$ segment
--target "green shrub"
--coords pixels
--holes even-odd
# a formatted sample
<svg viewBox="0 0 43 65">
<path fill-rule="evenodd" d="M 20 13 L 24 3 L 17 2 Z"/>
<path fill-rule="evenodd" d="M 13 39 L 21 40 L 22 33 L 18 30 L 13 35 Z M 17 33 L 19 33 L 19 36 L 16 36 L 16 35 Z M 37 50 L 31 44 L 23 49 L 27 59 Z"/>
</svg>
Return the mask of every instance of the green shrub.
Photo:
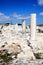
<svg viewBox="0 0 43 65">
<path fill-rule="evenodd" d="M 0 59 L 3 59 L 4 62 L 8 62 L 13 59 L 9 56 L 8 57 L 6 53 L 5 55 L 0 55 Z"/>
</svg>

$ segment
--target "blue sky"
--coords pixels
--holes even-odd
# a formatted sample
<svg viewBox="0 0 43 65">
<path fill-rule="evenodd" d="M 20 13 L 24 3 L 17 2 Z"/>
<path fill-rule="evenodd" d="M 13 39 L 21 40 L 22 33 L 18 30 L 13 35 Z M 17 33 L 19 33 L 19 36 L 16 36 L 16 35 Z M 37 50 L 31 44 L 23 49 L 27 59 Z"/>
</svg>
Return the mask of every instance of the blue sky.
<svg viewBox="0 0 43 65">
<path fill-rule="evenodd" d="M 11 22 L 9 21 L 12 17 L 12 22 L 13 24 L 18 23 L 22 24 L 20 23 L 22 23 L 21 20 L 16 19 L 19 17 L 29 17 L 32 12 L 33 13 L 36 13 L 37 17 L 37 24 L 43 24 L 43 0 L 0 0 L 0 23 L 2 23 Z M 30 18 L 28 18 L 26 21 L 27 24 L 30 24 Z"/>
</svg>

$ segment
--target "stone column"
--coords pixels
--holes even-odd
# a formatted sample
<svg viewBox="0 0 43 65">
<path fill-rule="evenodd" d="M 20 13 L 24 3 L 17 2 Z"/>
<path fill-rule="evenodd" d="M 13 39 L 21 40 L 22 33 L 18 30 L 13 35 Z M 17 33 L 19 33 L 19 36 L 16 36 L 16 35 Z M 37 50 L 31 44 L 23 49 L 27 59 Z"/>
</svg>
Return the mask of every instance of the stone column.
<svg viewBox="0 0 43 65">
<path fill-rule="evenodd" d="M 31 35 L 30 39 L 33 40 L 37 39 L 36 38 L 36 14 L 31 14 L 30 18 L 31 22 Z"/>
<path fill-rule="evenodd" d="M 15 29 L 17 35 L 18 33 L 18 24 L 15 24 Z"/>
<path fill-rule="evenodd" d="M 23 19 L 22 22 L 22 31 L 25 35 L 26 31 L 26 19 Z"/>
</svg>

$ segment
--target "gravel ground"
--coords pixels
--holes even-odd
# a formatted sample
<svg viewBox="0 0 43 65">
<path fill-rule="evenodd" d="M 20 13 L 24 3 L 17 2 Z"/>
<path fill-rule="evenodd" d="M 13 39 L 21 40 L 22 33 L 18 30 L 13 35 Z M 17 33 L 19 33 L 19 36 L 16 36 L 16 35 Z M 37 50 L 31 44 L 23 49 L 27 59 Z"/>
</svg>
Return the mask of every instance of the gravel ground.
<svg viewBox="0 0 43 65">
<path fill-rule="evenodd" d="M 43 65 L 43 59 L 39 60 L 35 60 L 31 61 L 33 60 L 30 60 L 26 59 L 28 60 L 22 59 L 17 59 L 17 60 L 12 62 L 14 63 L 10 65 Z"/>
<path fill-rule="evenodd" d="M 28 60 L 22 59 L 18 59 L 14 60 L 15 61 L 8 63 L 10 64 L 5 63 L 7 64 L 0 63 L 0 65 L 43 65 L 43 59 L 37 60 L 39 59 L 35 60 L 31 60 L 27 59 Z"/>
</svg>

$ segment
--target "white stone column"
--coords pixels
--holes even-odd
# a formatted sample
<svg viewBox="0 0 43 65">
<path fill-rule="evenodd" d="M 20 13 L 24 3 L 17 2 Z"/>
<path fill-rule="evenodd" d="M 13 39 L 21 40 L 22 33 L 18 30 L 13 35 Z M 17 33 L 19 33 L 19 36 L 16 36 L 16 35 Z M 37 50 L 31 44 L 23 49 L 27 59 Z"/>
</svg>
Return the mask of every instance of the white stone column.
<svg viewBox="0 0 43 65">
<path fill-rule="evenodd" d="M 22 22 L 22 31 L 25 35 L 26 31 L 26 19 L 23 19 Z"/>
<path fill-rule="evenodd" d="M 18 33 L 18 24 L 15 24 L 15 29 L 17 35 Z"/>
<path fill-rule="evenodd" d="M 37 39 L 36 38 L 36 14 L 31 14 L 30 18 L 31 22 L 31 35 L 30 39 L 33 40 Z"/>
</svg>

